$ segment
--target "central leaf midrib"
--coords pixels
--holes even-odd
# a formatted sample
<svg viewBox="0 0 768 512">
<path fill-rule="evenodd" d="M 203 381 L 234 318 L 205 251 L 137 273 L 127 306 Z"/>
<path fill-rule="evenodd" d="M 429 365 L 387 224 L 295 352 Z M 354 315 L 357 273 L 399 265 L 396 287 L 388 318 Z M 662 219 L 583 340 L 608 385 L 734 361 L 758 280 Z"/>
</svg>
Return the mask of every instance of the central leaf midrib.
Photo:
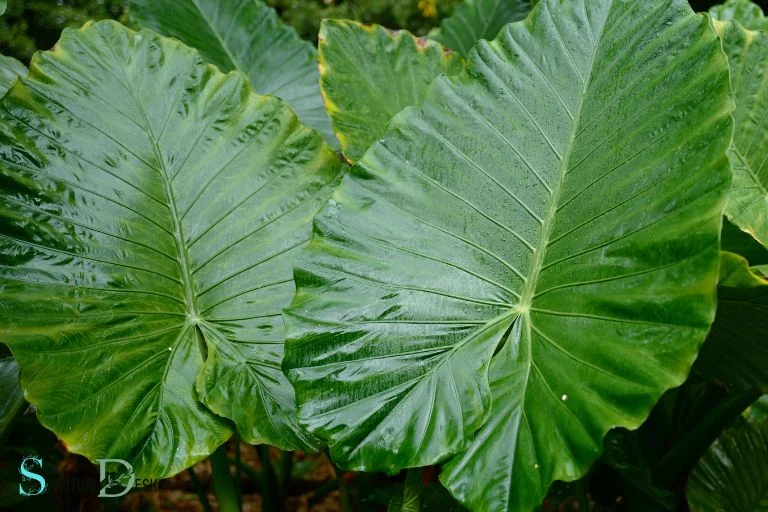
<svg viewBox="0 0 768 512">
<path fill-rule="evenodd" d="M 160 169 L 157 169 L 162 181 L 173 228 L 174 241 L 177 251 L 177 260 L 179 265 L 188 322 L 195 324 L 199 323 L 200 317 L 189 258 L 184 232 L 169 176 L 156 138 L 154 134 L 148 117 L 139 97 L 131 87 L 136 102 L 145 124 L 148 137 Z M 174 106 L 170 106 L 171 112 Z"/>
<path fill-rule="evenodd" d="M 532 258 L 531 270 L 526 280 L 518 307 L 526 317 L 529 313 L 533 301 L 533 297 L 537 287 L 539 277 L 546 255 L 554 224 L 555 217 L 558 209 L 564 180 L 569 168 L 574 145 L 581 122 L 581 117 L 585 99 L 591 82 L 594 70 L 594 63 L 607 21 L 613 6 L 612 2 L 600 31 L 594 42 L 594 48 L 589 67 L 589 74 L 584 82 L 582 93 L 579 99 L 579 103 L 573 117 L 572 128 L 565 152 L 560 161 L 558 176 L 553 188 L 538 240 Z M 585 1 L 585 16 L 588 22 L 589 14 L 586 9 Z"/>
</svg>

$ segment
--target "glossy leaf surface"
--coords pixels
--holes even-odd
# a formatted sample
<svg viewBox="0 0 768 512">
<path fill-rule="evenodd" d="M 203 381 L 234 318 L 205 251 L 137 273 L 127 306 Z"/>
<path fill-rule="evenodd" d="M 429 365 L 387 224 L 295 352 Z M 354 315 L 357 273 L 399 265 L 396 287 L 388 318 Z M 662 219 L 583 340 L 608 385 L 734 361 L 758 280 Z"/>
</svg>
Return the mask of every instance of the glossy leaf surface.
<svg viewBox="0 0 768 512">
<path fill-rule="evenodd" d="M 26 75 L 27 69 L 21 62 L 11 57 L 0 55 L 0 99 L 7 92 L 19 76 L 23 76 Z"/>
<path fill-rule="evenodd" d="M 0 338 L 9 344 L 21 367 L 26 398 L 37 407 L 40 421 L 59 435 L 71 450 L 89 457 L 122 458 L 132 463 L 138 476 L 168 477 L 203 458 L 231 435 L 229 417 L 247 441 L 308 450 L 314 442 L 295 422 L 293 392 L 280 370 L 284 333 L 280 311 L 293 297 L 292 262 L 298 250 L 309 240 L 312 215 L 325 200 L 344 165 L 317 133 L 303 126 L 283 100 L 254 94 L 246 78 L 238 73 L 224 75 L 183 44 L 148 31 L 134 32 L 114 22 L 100 22 L 76 31 L 66 29 L 55 51 L 36 54 L 28 77 L 11 90 L 0 105 L 0 163 L 2 204 L 0 229 Z"/>
<path fill-rule="evenodd" d="M 420 104 L 424 99 L 429 85 L 440 74 L 455 74 L 462 69 L 463 59 L 455 53 L 446 51 L 439 43 L 415 37 L 406 31 L 391 31 L 377 25 L 366 25 L 346 20 L 324 20 L 321 26 L 319 52 L 321 90 L 337 137 L 347 159 L 357 161 L 374 141 L 382 134 L 391 118 L 406 107 Z"/>
<path fill-rule="evenodd" d="M 131 15 L 141 25 L 152 29 L 164 35 L 175 37 L 200 51 L 204 58 L 224 71 L 239 70 L 248 76 L 256 92 L 280 97 L 288 102 L 303 122 L 321 132 L 331 144 L 336 143 L 320 94 L 316 49 L 310 42 L 302 40 L 293 28 L 282 23 L 275 11 L 260 0 L 130 0 Z"/>
<path fill-rule="evenodd" d="M 768 422 L 763 421 L 752 424 L 742 421 L 721 435 L 699 462 L 688 481 L 688 500 L 692 512 L 768 512 L 768 434 Z"/>
<path fill-rule="evenodd" d="M 467 55 L 471 49 L 481 39 L 489 40 L 495 38 L 503 26 L 511 22 L 522 20 L 530 12 L 533 0 L 466 0 L 456 8 L 452 15 L 442 21 L 440 27 L 429 36 L 463 55 Z"/>
<path fill-rule="evenodd" d="M 723 21 L 736 21 L 746 28 L 752 30 L 768 30 L 768 17 L 765 16 L 761 8 L 750 0 L 728 0 L 722 4 L 714 6 L 709 10 L 709 14 L 714 18 Z"/>
<path fill-rule="evenodd" d="M 751 31 L 732 21 L 714 21 L 714 26 L 723 41 L 723 48 L 728 58 L 734 99 L 736 106 L 734 113 L 735 124 L 732 148 L 729 154 L 734 177 L 725 212 L 730 220 L 768 248 L 768 125 L 765 121 L 768 116 L 768 32 Z"/>
<path fill-rule="evenodd" d="M 394 472 L 405 467 L 433 464 L 465 449 L 445 466 L 440 479 L 458 499 L 474 510 L 528 510 L 539 504 L 551 481 L 577 479 L 601 451 L 603 434 L 612 426 L 638 427 L 660 394 L 684 380 L 714 317 L 721 215 L 730 179 L 726 154 L 731 126 L 727 63 L 706 16 L 694 15 L 686 1 L 541 1 L 525 22 L 508 25 L 493 43 L 480 42 L 470 55 L 467 72 L 454 79 L 439 77 L 422 107 L 406 109 L 392 120 L 387 131 L 354 168 L 315 221 L 315 234 L 305 259 L 296 266 L 297 294 L 285 317 L 288 333 L 284 368 L 297 391 L 301 422 L 329 443 L 332 457 L 345 468 Z"/>
<path fill-rule="evenodd" d="M 768 307 L 768 278 L 749 269 L 747 260 L 736 254 L 723 252 L 721 260 L 720 280 L 718 288 L 718 304 L 717 315 L 711 331 L 696 363 L 700 372 L 709 378 L 720 381 L 730 386 L 755 387 L 768 393 Z"/>
</svg>

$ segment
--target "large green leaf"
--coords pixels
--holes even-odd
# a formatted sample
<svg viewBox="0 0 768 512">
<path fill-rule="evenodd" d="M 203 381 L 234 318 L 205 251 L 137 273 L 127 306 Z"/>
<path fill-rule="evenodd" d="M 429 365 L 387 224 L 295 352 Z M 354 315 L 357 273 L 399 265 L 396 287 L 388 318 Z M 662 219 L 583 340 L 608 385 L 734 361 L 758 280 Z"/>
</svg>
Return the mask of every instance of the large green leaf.
<svg viewBox="0 0 768 512">
<path fill-rule="evenodd" d="M 741 421 L 730 429 L 725 431 L 702 458 L 688 480 L 688 498 L 690 507 L 693 512 L 768 512 L 768 438 L 768 422 L 764 421 L 752 424 Z"/>
<path fill-rule="evenodd" d="M 5 12 L 7 8 L 7 0 L 0 0 L 0 15 L 3 15 Z"/>
<path fill-rule="evenodd" d="M 471 52 L 467 71 L 456 78 L 438 77 L 422 107 L 405 109 L 347 177 L 315 221 L 315 234 L 306 258 L 296 266 L 297 294 L 285 317 L 288 333 L 284 368 L 296 389 L 301 422 L 328 442 L 333 458 L 345 468 L 392 471 L 405 467 L 432 464 L 466 448 L 446 466 L 440 478 L 455 495 L 474 510 L 527 510 L 539 503 L 551 481 L 577 479 L 600 452 L 602 437 L 611 426 L 638 427 L 663 391 L 683 382 L 714 317 L 721 215 L 730 179 L 726 154 L 732 129 L 727 63 L 706 16 L 693 14 L 686 1 L 546 0 L 524 22 L 508 25 L 493 43 L 482 42 Z"/>
<path fill-rule="evenodd" d="M 442 21 L 440 27 L 429 36 L 463 55 L 468 55 L 469 51 L 481 39 L 494 39 L 505 24 L 523 19 L 529 13 L 534 2 L 530 0 L 466 0 L 457 7 L 452 15 Z"/>
<path fill-rule="evenodd" d="M 739 23 L 746 28 L 752 30 L 764 30 L 768 29 L 768 17 L 765 16 L 761 8 L 750 0 L 728 0 L 722 4 L 714 6 L 709 10 L 709 14 L 714 18 L 718 20 L 725 21 L 733 20 Z"/>
<path fill-rule="evenodd" d="M 293 28 L 282 23 L 274 10 L 259 0 L 130 0 L 131 15 L 140 25 L 151 28 L 164 35 L 175 37 L 200 51 L 204 58 L 224 71 L 239 70 L 248 76 L 256 92 L 278 96 L 287 101 L 303 122 L 320 131 L 330 143 L 336 144 L 320 93 L 316 50 L 310 42 L 302 40 Z"/>
<path fill-rule="evenodd" d="M 13 58 L 1 55 L 0 56 L 0 97 L 4 96 L 18 77 L 26 75 L 27 71 L 26 67 L 20 62 Z"/>
<path fill-rule="evenodd" d="M 345 20 L 324 20 L 321 26 L 319 41 L 320 86 L 336 135 L 347 159 L 358 161 L 366 150 L 384 131 L 391 118 L 406 107 L 420 104 L 424 99 L 429 85 L 440 73 L 456 74 L 463 68 L 463 59 L 456 54 L 446 50 L 438 43 L 421 38 L 416 38 L 406 31 L 390 31 L 378 25 L 367 25 Z"/>
<path fill-rule="evenodd" d="M 755 387 L 768 394 L 768 281 L 765 277 L 757 275 L 750 270 L 747 260 L 736 254 L 722 252 L 717 315 L 711 331 L 697 361 L 697 368 L 705 376 L 722 382 L 730 386 Z"/>
<path fill-rule="evenodd" d="M 713 20 L 713 25 L 723 41 L 723 49 L 728 57 L 733 94 L 736 107 L 734 114 L 735 126 L 732 146 L 729 156 L 734 177 L 725 212 L 729 219 L 768 248 L 768 125 L 765 121 L 768 117 L 768 33 L 752 31 L 744 28 L 736 22 Z"/>
<path fill-rule="evenodd" d="M 28 77 L 13 87 L 0 105 L 0 339 L 8 343 L 22 368 L 22 383 L 27 399 L 37 407 L 40 420 L 66 442 L 70 450 L 92 457 L 119 457 L 132 462 L 139 476 L 168 476 L 203 458 L 230 436 L 230 424 L 219 416 L 232 418 L 246 441 L 309 449 L 314 441 L 295 423 L 293 391 L 280 370 L 284 333 L 280 311 L 293 297 L 292 262 L 298 250 L 310 239 L 312 215 L 327 198 L 344 165 L 316 132 L 302 125 L 284 101 L 252 93 L 246 78 L 238 73 L 225 75 L 203 62 L 195 50 L 149 31 L 134 32 L 114 22 L 100 22 L 76 31 L 66 30 L 54 51 L 36 54 Z"/>
</svg>

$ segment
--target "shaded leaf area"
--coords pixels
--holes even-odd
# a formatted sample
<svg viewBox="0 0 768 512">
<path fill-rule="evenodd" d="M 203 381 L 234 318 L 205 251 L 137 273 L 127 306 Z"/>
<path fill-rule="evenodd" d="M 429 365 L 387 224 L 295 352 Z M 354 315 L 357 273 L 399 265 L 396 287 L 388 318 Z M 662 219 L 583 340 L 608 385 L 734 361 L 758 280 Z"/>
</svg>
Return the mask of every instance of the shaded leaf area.
<svg viewBox="0 0 768 512">
<path fill-rule="evenodd" d="M 723 21 L 728 21 L 732 20 L 737 22 L 747 29 L 752 30 L 768 30 L 768 17 L 765 16 L 761 7 L 749 0 L 728 0 L 723 3 L 710 8 L 709 13 L 713 18 Z"/>
<path fill-rule="evenodd" d="M 420 104 L 424 100 L 429 85 L 440 74 L 457 74 L 463 67 L 463 59 L 435 42 L 415 37 L 406 31 L 391 31 L 377 25 L 367 25 L 345 20 L 324 20 L 321 27 L 319 45 L 320 83 L 326 107 L 345 156 L 352 161 L 358 161 L 371 144 L 381 136 L 391 118 L 406 107 Z"/>
<path fill-rule="evenodd" d="M 24 407 L 25 402 L 22 391 L 19 384 L 19 370 L 17 362 L 8 354 L 4 346 L 0 346 L 0 396 L 4 397 L 0 403 L 0 440 L 4 440 L 7 433 L 13 422 Z"/>
<path fill-rule="evenodd" d="M 19 76 L 24 76 L 28 72 L 25 66 L 14 58 L 0 55 L 0 97 L 4 96 Z"/>
<path fill-rule="evenodd" d="M 768 511 L 768 445 L 768 422 L 762 421 L 751 423 L 742 420 L 734 423 L 732 427 L 724 431 L 699 462 L 689 479 L 687 490 L 690 509 L 694 512 L 764 512 Z"/>
<path fill-rule="evenodd" d="M 735 253 L 745 258 L 751 266 L 768 265 L 768 249 L 760 243 L 751 235 L 743 231 L 734 224 L 724 217 L 721 238 L 721 249 L 726 252 Z"/>
<path fill-rule="evenodd" d="M 137 23 L 165 35 L 174 37 L 199 50 L 204 58 L 224 71 L 239 70 L 248 76 L 256 92 L 277 96 L 287 101 L 304 123 L 321 132 L 329 143 L 336 143 L 319 91 L 316 49 L 312 44 L 301 39 L 293 28 L 283 24 L 273 9 L 259 0 L 130 0 L 131 15 Z"/>
<path fill-rule="evenodd" d="M 768 420 L 768 394 L 764 395 L 752 405 L 747 416 L 747 419 L 757 421 Z"/>
<path fill-rule="evenodd" d="M 736 107 L 733 115 L 735 123 L 732 147 L 729 156 L 734 177 L 725 212 L 728 219 L 768 248 L 768 123 L 764 123 L 768 115 L 768 33 L 747 30 L 735 21 L 715 21 L 713 25 L 723 41 L 723 48 L 728 58 L 734 99 Z"/>
<path fill-rule="evenodd" d="M 311 217 L 326 200 L 344 166 L 316 132 L 302 125 L 283 100 L 254 94 L 244 75 L 224 74 L 204 63 L 195 50 L 149 31 L 134 32 L 114 22 L 101 22 L 65 32 L 55 50 L 36 54 L 28 77 L 15 85 L 0 104 L 0 185 L 3 198 L 0 227 L 0 338 L 10 346 L 22 369 L 22 386 L 44 425 L 53 430 L 72 451 L 94 458 L 123 458 L 146 478 L 169 476 L 204 458 L 231 435 L 231 418 L 246 441 L 310 450 L 316 443 L 295 421 L 293 391 L 281 371 L 284 332 L 280 311 L 293 297 L 292 260 L 311 235 Z"/>
<path fill-rule="evenodd" d="M 638 430 L 614 429 L 605 437 L 605 452 L 598 463 L 592 468 L 589 481 L 590 494 L 603 505 L 619 501 L 623 504 L 616 509 L 633 512 L 681 510 L 685 502 L 685 481 L 696 463 L 724 428 L 740 415 L 756 397 L 753 392 L 730 391 L 693 373 L 683 385 L 664 394 L 654 407 L 648 418 Z"/>
<path fill-rule="evenodd" d="M 731 124 L 727 64 L 707 17 L 694 15 L 686 1 L 546 1 L 540 2 L 524 22 L 508 25 L 493 43 L 480 42 L 470 55 L 467 71 L 455 78 L 439 77 L 421 107 L 404 109 L 350 173 L 315 222 L 315 235 L 296 271 L 297 295 L 285 315 L 288 335 L 284 367 L 297 392 L 301 423 L 328 442 L 333 457 L 344 468 L 397 472 L 400 468 L 434 464 L 460 452 L 443 467 L 441 482 L 471 510 L 529 510 L 539 505 L 552 480 L 577 480 L 602 451 L 602 437 L 612 426 L 638 427 L 663 391 L 683 383 L 714 318 L 721 216 L 730 178 L 726 154 Z"/>
<path fill-rule="evenodd" d="M 461 54 L 466 56 L 479 40 L 490 40 L 496 38 L 501 28 L 508 23 L 521 20 L 526 17 L 532 8 L 533 0 L 464 0 L 451 15 L 443 20 L 438 28 L 431 33 L 430 37 Z"/>
<path fill-rule="evenodd" d="M 768 394 L 768 340 L 766 336 L 768 329 L 768 278 L 750 270 L 747 260 L 736 254 L 723 252 L 721 259 L 720 281 L 718 288 L 718 306 L 716 318 L 706 342 L 703 346 L 696 364 L 696 369 L 705 376 L 731 386 L 746 388 L 754 387 Z"/>
</svg>

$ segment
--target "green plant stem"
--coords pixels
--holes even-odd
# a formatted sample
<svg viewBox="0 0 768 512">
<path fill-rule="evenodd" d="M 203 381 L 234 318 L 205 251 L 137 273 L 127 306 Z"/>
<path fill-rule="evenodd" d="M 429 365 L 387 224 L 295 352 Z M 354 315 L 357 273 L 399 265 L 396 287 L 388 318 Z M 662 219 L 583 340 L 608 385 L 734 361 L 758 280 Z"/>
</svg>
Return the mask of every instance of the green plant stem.
<svg viewBox="0 0 768 512">
<path fill-rule="evenodd" d="M 332 466 L 336 475 L 336 480 L 340 494 L 342 510 L 342 512 L 354 512 L 354 507 L 352 503 L 352 499 L 349 484 L 344 477 L 344 471 L 339 468 L 333 461 L 327 449 L 325 452 L 328 460 Z"/>
<path fill-rule="evenodd" d="M 580 512 L 589 512 L 589 502 L 587 494 L 587 482 L 584 480 L 588 477 L 583 477 L 585 478 L 580 479 L 575 482 L 575 486 L 578 502 Z"/>
<path fill-rule="evenodd" d="M 262 465 L 260 480 L 260 485 L 262 492 L 262 510 L 270 512 L 281 512 L 284 508 L 280 499 L 279 486 L 276 473 L 269 457 L 269 445 L 259 445 L 258 450 Z"/>
<path fill-rule="evenodd" d="M 340 492 L 341 502 L 343 512 L 354 512 L 354 508 L 352 504 L 351 495 L 350 491 L 349 484 L 343 477 L 343 475 L 337 478 L 338 487 Z"/>
<path fill-rule="evenodd" d="M 240 464 L 240 471 L 248 476 L 254 483 L 257 487 L 261 494 L 262 474 L 258 471 L 252 467 L 242 462 L 242 459 L 239 464 Z M 235 458 L 230 457 L 229 462 L 234 465 L 239 463 Z"/>
<path fill-rule="evenodd" d="M 219 512 L 239 512 L 239 507 L 236 493 L 230 471 L 229 461 L 226 450 L 226 443 L 217 448 L 210 457 L 212 473 L 212 486 L 218 505 Z"/>
<path fill-rule="evenodd" d="M 693 427 L 690 432 L 665 455 L 657 467 L 654 480 L 658 485 L 670 489 L 682 480 L 684 476 L 690 472 L 698 460 L 724 429 L 737 417 L 762 395 L 757 389 L 744 392 L 734 392 L 728 395 L 716 405 Z"/>
<path fill-rule="evenodd" d="M 201 504 L 203 508 L 204 512 L 213 512 L 213 511 L 207 496 L 193 468 L 188 468 L 187 472 L 195 490 Z"/>
<path fill-rule="evenodd" d="M 242 509 L 243 502 L 242 495 L 242 472 L 241 449 L 241 440 L 238 433 L 235 433 L 234 437 L 235 443 L 235 486 L 239 508 Z"/>
<path fill-rule="evenodd" d="M 294 454 L 292 451 L 286 451 L 282 453 L 279 469 L 277 476 L 279 484 L 281 502 L 285 503 L 288 492 L 288 488 L 290 484 L 293 466 Z"/>
</svg>

